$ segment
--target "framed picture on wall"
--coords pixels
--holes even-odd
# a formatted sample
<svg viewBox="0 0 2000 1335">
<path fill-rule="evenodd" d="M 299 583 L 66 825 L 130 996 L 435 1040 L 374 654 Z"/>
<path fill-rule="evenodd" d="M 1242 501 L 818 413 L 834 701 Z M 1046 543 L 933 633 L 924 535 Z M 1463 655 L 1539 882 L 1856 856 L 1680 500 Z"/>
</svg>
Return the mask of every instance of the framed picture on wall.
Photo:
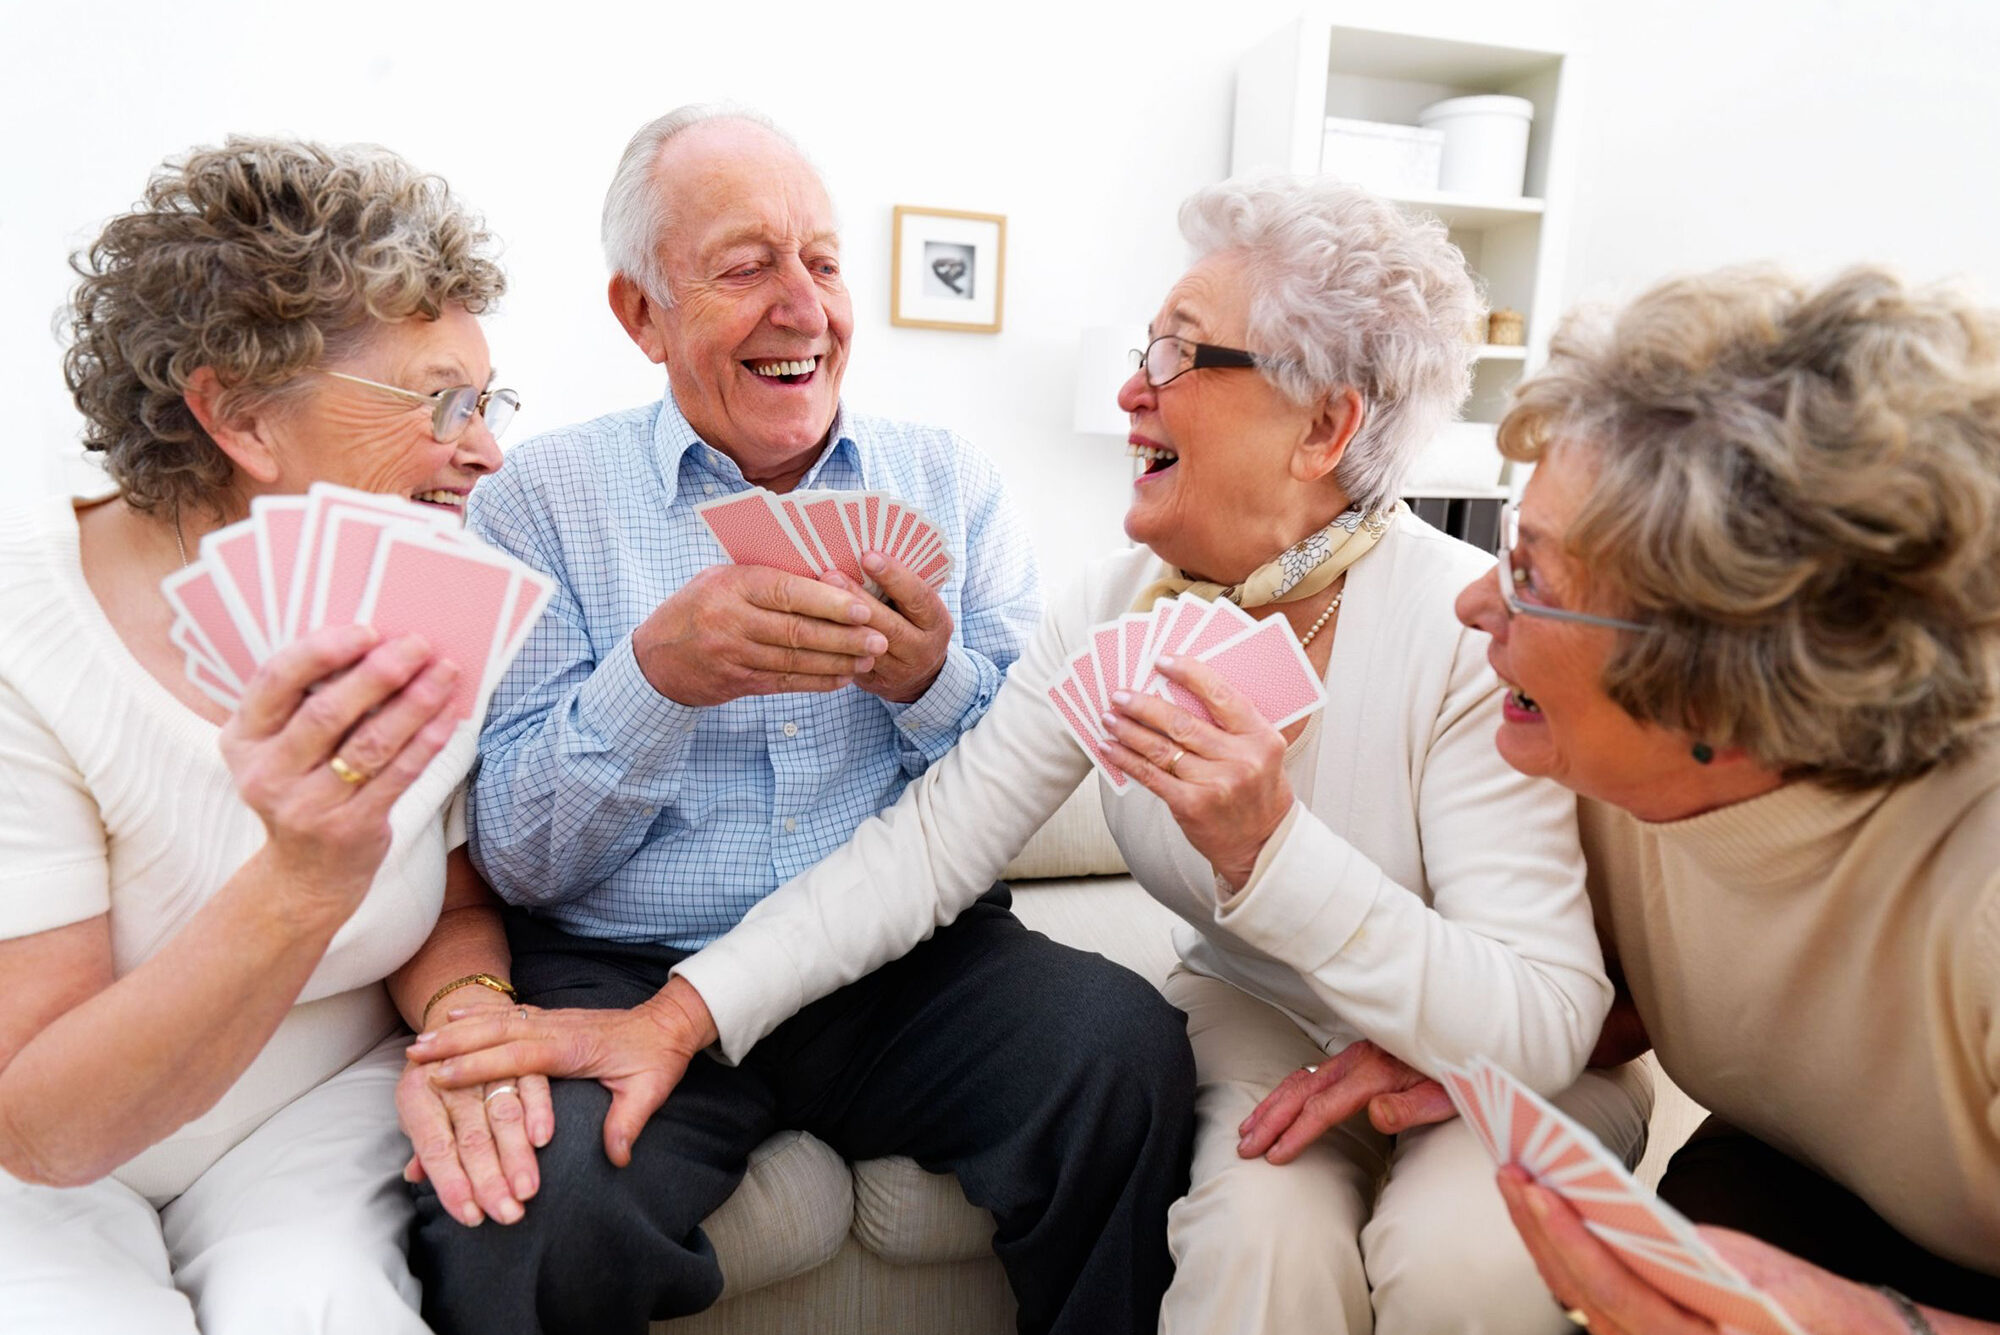
<svg viewBox="0 0 2000 1335">
<path fill-rule="evenodd" d="M 891 322 L 895 326 L 990 333 L 1001 329 L 1004 274 L 1005 224 L 1004 215 L 900 206 L 894 207 Z"/>
</svg>

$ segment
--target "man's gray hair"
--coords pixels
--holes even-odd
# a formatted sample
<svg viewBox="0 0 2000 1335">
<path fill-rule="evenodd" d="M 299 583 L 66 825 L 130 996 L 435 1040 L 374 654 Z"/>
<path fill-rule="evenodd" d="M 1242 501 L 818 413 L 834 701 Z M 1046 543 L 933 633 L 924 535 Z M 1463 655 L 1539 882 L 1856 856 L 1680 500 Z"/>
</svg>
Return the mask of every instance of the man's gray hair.
<svg viewBox="0 0 2000 1335">
<path fill-rule="evenodd" d="M 1198 260 L 1225 251 L 1245 257 L 1251 289 L 1248 337 L 1251 349 L 1275 361 L 1263 371 L 1292 401 L 1310 407 L 1351 385 L 1365 402 L 1365 419 L 1333 474 L 1354 505 L 1368 512 L 1392 505 L 1414 459 L 1456 413 L 1470 388 L 1475 349 L 1471 331 L 1485 308 L 1462 255 L 1437 219 L 1411 216 L 1366 191 L 1320 176 L 1232 178 L 1197 192 L 1182 205 L 1178 221 Z"/>
<path fill-rule="evenodd" d="M 606 195 L 601 217 L 601 238 L 609 271 L 633 279 L 651 299 L 663 305 L 672 305 L 672 295 L 659 255 L 659 241 L 667 223 L 663 192 L 656 188 L 653 169 L 664 146 L 683 131 L 708 120 L 731 119 L 757 124 L 796 149 L 797 142 L 766 115 L 752 108 L 727 102 L 683 105 L 643 125 L 627 143 Z"/>
</svg>

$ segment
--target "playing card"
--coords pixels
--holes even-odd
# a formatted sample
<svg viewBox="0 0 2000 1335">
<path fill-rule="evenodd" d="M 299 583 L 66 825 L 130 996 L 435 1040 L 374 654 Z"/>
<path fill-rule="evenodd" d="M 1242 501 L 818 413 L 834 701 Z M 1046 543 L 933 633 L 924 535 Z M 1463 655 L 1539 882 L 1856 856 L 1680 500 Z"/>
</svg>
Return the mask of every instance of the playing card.
<svg viewBox="0 0 2000 1335">
<path fill-rule="evenodd" d="M 815 575 L 833 567 L 831 555 L 822 548 L 807 522 L 799 498 L 794 495 L 780 495 L 764 492 L 766 500 L 778 513 L 796 545 L 813 567 Z"/>
<path fill-rule="evenodd" d="M 760 564 L 811 578 L 818 573 L 788 529 L 779 511 L 770 504 L 768 494 L 759 489 L 696 505 L 696 512 L 734 562 L 741 564 Z"/>
<path fill-rule="evenodd" d="M 841 493 L 839 506 L 844 526 L 847 532 L 850 547 L 858 556 L 873 550 L 872 537 L 864 510 L 864 493 Z"/>
<path fill-rule="evenodd" d="M 926 550 L 935 544 L 939 531 L 932 522 L 920 513 L 909 512 L 907 529 L 893 547 L 894 558 L 907 565 L 912 563 L 918 552 Z"/>
<path fill-rule="evenodd" d="M 501 662 L 493 674 L 494 684 L 524 646 L 528 635 L 551 599 L 554 585 L 547 576 L 525 566 L 520 566 L 521 585 L 516 594 L 502 636 L 500 653 Z"/>
<path fill-rule="evenodd" d="M 1114 791 L 1123 792 L 1130 782 L 1129 778 L 1106 758 L 1101 743 L 1085 724 L 1084 719 L 1068 696 L 1055 685 L 1047 689 L 1047 697 L 1074 739 L 1090 758 L 1092 762 L 1113 786 Z"/>
<path fill-rule="evenodd" d="M 1098 623 L 1090 629 L 1088 640 L 1094 660 L 1098 688 L 1098 703 L 1100 711 L 1110 709 L 1110 692 L 1123 688 L 1120 659 L 1122 644 L 1122 635 L 1118 621 Z"/>
<path fill-rule="evenodd" d="M 1142 649 L 1153 626 L 1151 617 L 1141 613 L 1129 613 L 1119 618 L 1120 664 L 1119 688 L 1128 691 L 1136 690 Z"/>
<path fill-rule="evenodd" d="M 516 563 L 498 554 L 471 550 L 420 529 L 403 527 L 384 532 L 357 607 L 357 620 L 372 626 L 385 640 L 411 634 L 421 635 L 437 657 L 450 660 L 460 669 L 447 710 L 461 720 L 478 718 L 497 672 L 493 671 L 521 576 Z"/>
<path fill-rule="evenodd" d="M 914 573 L 922 580 L 934 588 L 940 588 L 946 583 L 952 570 L 953 562 L 948 552 L 940 550 L 913 569 Z"/>
<path fill-rule="evenodd" d="M 168 576 L 160 588 L 180 620 L 190 623 L 190 634 L 196 636 L 209 658 L 240 686 L 254 674 L 259 658 L 246 640 L 218 588 L 215 575 L 205 562 L 198 562 Z"/>
<path fill-rule="evenodd" d="M 914 571 L 921 568 L 943 549 L 941 536 L 933 529 L 922 534 L 907 546 L 901 558 L 904 564 Z"/>
<path fill-rule="evenodd" d="M 866 531 L 866 550 L 881 551 L 881 534 L 884 511 L 891 499 L 881 494 L 870 492 L 863 495 L 862 502 Z"/>
<path fill-rule="evenodd" d="M 316 529 L 317 538 L 308 609 L 298 628 L 300 634 L 326 627 L 359 623 L 359 612 L 380 542 L 392 531 L 408 533 L 428 532 L 428 526 L 392 517 L 381 511 L 335 504 L 326 508 Z"/>
<path fill-rule="evenodd" d="M 890 550 L 892 537 L 901 523 L 906 509 L 901 501 L 892 496 L 884 496 L 873 536 L 876 548 L 886 556 Z"/>
<path fill-rule="evenodd" d="M 1440 1071 L 1439 1079 L 1458 1114 L 1468 1124 L 1497 1165 L 1502 1157 L 1488 1124 L 1485 1108 L 1472 1077 L 1459 1068 L 1445 1067 Z"/>
<path fill-rule="evenodd" d="M 259 555 L 255 519 L 233 524 L 204 536 L 199 543 L 200 557 L 214 575 L 216 591 L 236 623 L 239 634 L 259 663 L 270 654 L 272 647 L 264 620 L 266 601 Z"/>
<path fill-rule="evenodd" d="M 195 656 L 189 656 L 184 661 L 185 676 L 207 696 L 232 712 L 240 707 L 240 693 L 205 659 Z"/>
<path fill-rule="evenodd" d="M 1151 689 L 1156 680 L 1154 664 L 1163 653 L 1179 653 L 1181 645 L 1197 626 L 1213 612 L 1214 605 L 1199 598 L 1185 596 L 1155 606 L 1161 624 L 1145 650 L 1139 679 L 1143 689 Z"/>
<path fill-rule="evenodd" d="M 1562 1196 L 1628 1267 L 1675 1302 L 1730 1329 L 1762 1335 L 1802 1335 L 1794 1321 L 1768 1297 L 1753 1288 L 1702 1240 L 1685 1218 L 1636 1181 L 1593 1135 L 1495 1064 L 1475 1056 L 1468 1070 L 1449 1073 L 1480 1087 L 1494 1117 L 1492 1144 L 1497 1162 L 1520 1162 L 1543 1186 Z M 1445 1086 L 1457 1104 L 1460 1086 L 1456 1079 Z"/>
<path fill-rule="evenodd" d="M 274 650 L 289 641 L 286 622 L 298 548 L 303 530 L 307 500 L 301 496 L 263 496 L 252 500 L 252 519 L 256 530 L 260 580 L 264 591 L 266 642 Z"/>
<path fill-rule="evenodd" d="M 1325 703 L 1324 691 L 1287 620 L 1275 615 L 1220 646 L 1197 656 L 1243 694 L 1256 712 L 1274 727 L 1283 728 L 1311 714 Z M 1209 713 L 1197 695 L 1177 683 L 1170 683 L 1167 696 L 1201 718 Z"/>
<path fill-rule="evenodd" d="M 288 587 L 281 640 L 286 643 L 320 623 L 310 623 L 322 564 L 321 550 L 328 536 L 331 517 L 339 512 L 373 515 L 384 521 L 402 521 L 435 528 L 456 530 L 460 520 L 451 514 L 397 497 L 363 491 L 320 481 L 308 487 L 291 575 L 280 582 Z"/>
<path fill-rule="evenodd" d="M 1086 649 L 1070 659 L 1070 672 L 1081 688 L 1090 707 L 1089 714 L 1093 719 L 1108 709 L 1108 697 L 1103 689 L 1097 661 L 1092 650 Z"/>
<path fill-rule="evenodd" d="M 859 553 L 852 545 L 842 516 L 839 496 L 834 493 L 819 494 L 805 493 L 798 498 L 797 505 L 806 525 L 827 556 L 829 566 L 861 586 L 867 586 L 872 582 L 860 564 Z"/>
<path fill-rule="evenodd" d="M 170 626 L 169 639 L 177 647 L 181 649 L 187 662 L 191 681 L 205 679 L 217 682 L 233 691 L 241 691 L 243 684 L 221 664 L 214 650 L 188 620 L 177 617 Z M 194 674 L 197 663 L 203 672 L 201 678 L 196 678 Z"/>
</svg>

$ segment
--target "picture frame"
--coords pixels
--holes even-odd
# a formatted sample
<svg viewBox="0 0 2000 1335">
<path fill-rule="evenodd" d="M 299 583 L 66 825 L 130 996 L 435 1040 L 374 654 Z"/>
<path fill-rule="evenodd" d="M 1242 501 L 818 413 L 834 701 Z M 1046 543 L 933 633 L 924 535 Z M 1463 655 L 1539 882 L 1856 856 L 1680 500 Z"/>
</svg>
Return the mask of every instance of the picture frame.
<svg viewBox="0 0 2000 1335">
<path fill-rule="evenodd" d="M 893 208 L 893 253 L 891 275 L 891 322 L 893 326 L 966 332 L 997 333 L 1002 328 L 1006 223 L 1004 215 L 898 205 Z"/>
</svg>

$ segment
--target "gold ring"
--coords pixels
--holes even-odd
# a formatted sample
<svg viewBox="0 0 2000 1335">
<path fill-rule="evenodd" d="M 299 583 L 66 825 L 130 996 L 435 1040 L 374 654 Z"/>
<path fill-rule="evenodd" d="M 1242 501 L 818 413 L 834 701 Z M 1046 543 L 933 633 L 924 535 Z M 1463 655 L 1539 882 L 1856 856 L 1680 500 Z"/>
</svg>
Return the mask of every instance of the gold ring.
<svg viewBox="0 0 2000 1335">
<path fill-rule="evenodd" d="M 336 753 L 328 762 L 329 768 L 347 785 L 358 786 L 368 781 L 371 776 L 357 768 Z"/>
<path fill-rule="evenodd" d="M 509 1083 L 504 1083 L 487 1092 L 483 1098 L 483 1102 L 489 1102 L 494 1098 L 503 1094 L 518 1093 L 516 1085 Z"/>
<path fill-rule="evenodd" d="M 1590 1324 L 1588 1314 L 1579 1308 L 1564 1308 L 1564 1315 L 1573 1325 L 1579 1328 L 1587 1328 Z"/>
<path fill-rule="evenodd" d="M 1185 748 L 1179 748 L 1164 766 L 1168 773 L 1177 777 L 1177 764 L 1186 754 Z"/>
</svg>

